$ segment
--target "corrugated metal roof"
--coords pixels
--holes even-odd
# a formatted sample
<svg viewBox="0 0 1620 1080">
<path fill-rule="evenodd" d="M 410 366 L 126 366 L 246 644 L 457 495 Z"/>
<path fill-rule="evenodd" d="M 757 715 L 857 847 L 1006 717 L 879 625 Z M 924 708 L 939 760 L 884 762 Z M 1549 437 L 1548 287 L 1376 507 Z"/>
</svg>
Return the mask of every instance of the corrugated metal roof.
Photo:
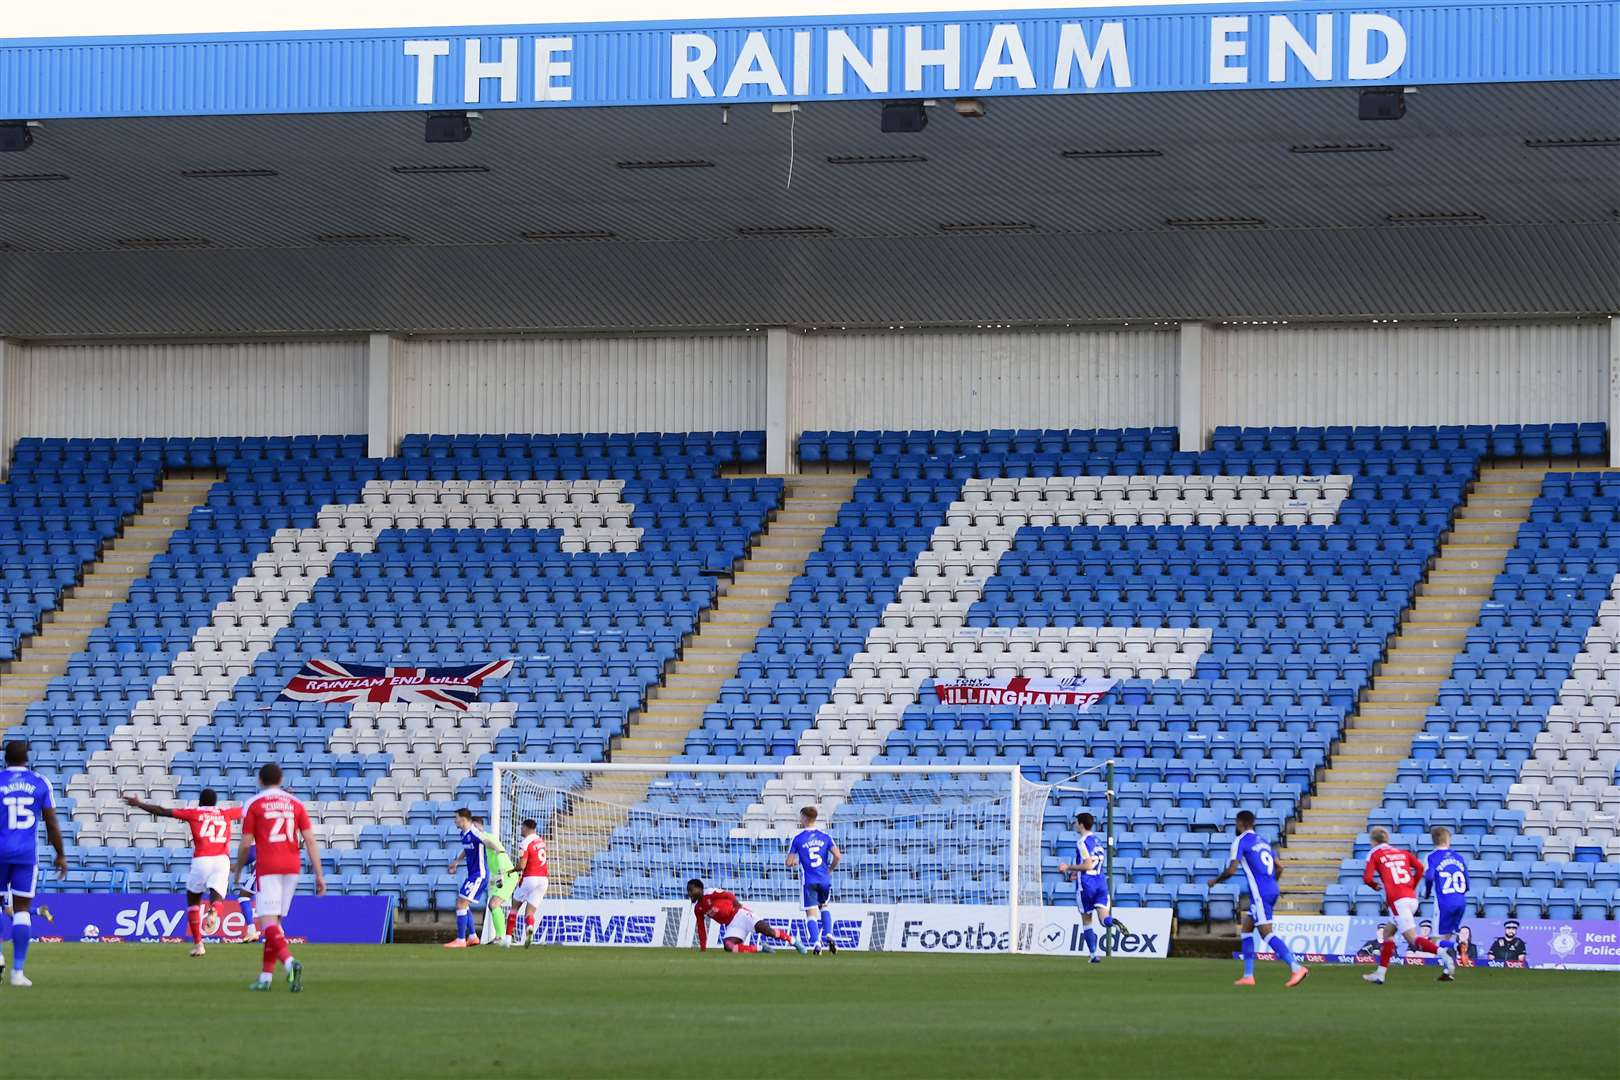
<svg viewBox="0 0 1620 1080">
<path fill-rule="evenodd" d="M 479 122 L 470 143 L 425 146 L 418 114 L 52 122 L 30 152 L 0 160 L 0 175 L 61 173 L 68 180 L 0 183 L 0 334 L 19 336 L 716 326 L 720 325 L 1599 313 L 1620 308 L 1620 149 L 1527 149 L 1525 139 L 1620 134 L 1620 85 L 1576 84 L 1424 88 L 1400 123 L 1358 123 L 1353 90 L 995 100 L 984 119 L 960 119 L 942 108 L 919 136 L 882 136 L 871 104 L 808 105 L 792 122 L 793 184 L 787 187 L 790 120 L 760 107 L 704 110 L 624 109 L 502 113 Z M 1393 227 L 1388 214 L 1478 212 L 1484 224 Z M 1263 227 L 1222 231 L 1169 229 L 1166 220 L 1254 217 Z M 826 237 L 740 239 L 739 228 L 821 225 Z M 838 166 L 828 156 L 902 152 L 927 158 L 910 164 Z M 1291 145 L 1376 142 L 1393 150 L 1358 154 L 1292 154 Z M 1024 234 L 940 233 L 942 223 L 1029 222 Z M 1158 158 L 1064 159 L 1063 149 L 1159 149 Z M 206 248 L 128 251 L 120 242 L 205 237 Z M 317 243 L 320 234 L 402 235 L 404 242 L 357 246 Z M 620 160 L 712 160 L 713 168 L 625 170 Z M 482 173 L 396 175 L 393 165 L 486 165 Z M 526 243 L 523 232 L 611 233 L 596 242 Z M 267 169 L 276 175 L 225 179 L 186 178 L 189 169 Z"/>
</svg>

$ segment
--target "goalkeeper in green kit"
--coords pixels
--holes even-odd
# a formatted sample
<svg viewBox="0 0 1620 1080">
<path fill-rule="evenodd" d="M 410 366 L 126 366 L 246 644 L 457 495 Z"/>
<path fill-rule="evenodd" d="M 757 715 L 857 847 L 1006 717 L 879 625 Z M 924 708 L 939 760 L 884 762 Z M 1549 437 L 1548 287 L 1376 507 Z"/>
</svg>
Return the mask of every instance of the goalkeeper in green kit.
<svg viewBox="0 0 1620 1080">
<path fill-rule="evenodd" d="M 485 849 L 489 876 L 489 898 L 482 927 L 481 939 L 482 943 L 497 943 L 503 947 L 511 947 L 512 941 L 506 913 L 520 880 L 515 864 L 502 845 Z M 474 819 L 475 827 L 481 831 L 484 827 L 483 819 Z"/>
</svg>

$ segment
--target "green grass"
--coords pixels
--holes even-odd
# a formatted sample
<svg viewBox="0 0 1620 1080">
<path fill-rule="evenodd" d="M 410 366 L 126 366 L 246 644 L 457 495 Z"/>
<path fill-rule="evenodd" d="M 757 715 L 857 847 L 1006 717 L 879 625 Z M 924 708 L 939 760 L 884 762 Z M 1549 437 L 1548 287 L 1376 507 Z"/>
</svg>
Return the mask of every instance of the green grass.
<svg viewBox="0 0 1620 1080">
<path fill-rule="evenodd" d="M 1258 989 L 1234 989 L 1235 963 L 1214 960 L 1118 961 L 1094 967 L 1059 958 L 871 955 L 738 957 L 660 950 L 564 949 L 447 951 L 431 946 L 305 946 L 306 988 L 302 995 L 248 993 L 260 951 L 248 946 L 218 946 L 196 961 L 180 946 L 46 944 L 31 956 L 32 990 L 0 989 L 0 1075 L 126 1077 L 257 1076 L 502 1077 L 1085 1077 L 1514 1077 L 1611 1078 L 1620 1075 L 1620 975 L 1545 971 L 1464 971 L 1455 985 L 1438 985 L 1431 970 L 1394 969 L 1384 989 L 1363 985 L 1359 969 L 1319 967 L 1303 987 L 1285 992 L 1281 965 L 1261 964 Z"/>
</svg>

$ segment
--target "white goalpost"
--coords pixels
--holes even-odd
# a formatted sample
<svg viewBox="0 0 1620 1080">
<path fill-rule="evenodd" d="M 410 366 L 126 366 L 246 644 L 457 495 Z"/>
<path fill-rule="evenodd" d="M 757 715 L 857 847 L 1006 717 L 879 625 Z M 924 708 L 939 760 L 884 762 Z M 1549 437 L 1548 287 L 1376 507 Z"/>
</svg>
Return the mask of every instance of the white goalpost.
<svg viewBox="0 0 1620 1080">
<path fill-rule="evenodd" d="M 970 763 L 950 765 L 591 763 L 505 761 L 492 765 L 490 820 L 495 833 L 511 847 L 523 820 L 534 819 L 548 844 L 552 896 L 580 900 L 685 902 L 684 883 L 691 877 L 734 892 L 745 902 L 800 907 L 799 874 L 786 868 L 785 855 L 802 807 L 813 807 L 844 856 L 832 881 L 833 903 L 874 906 L 936 904 L 1005 909 L 1008 952 L 1027 947 L 1030 924 L 1042 908 L 1042 828 L 1052 785 L 1027 779 L 1017 765 Z"/>
</svg>

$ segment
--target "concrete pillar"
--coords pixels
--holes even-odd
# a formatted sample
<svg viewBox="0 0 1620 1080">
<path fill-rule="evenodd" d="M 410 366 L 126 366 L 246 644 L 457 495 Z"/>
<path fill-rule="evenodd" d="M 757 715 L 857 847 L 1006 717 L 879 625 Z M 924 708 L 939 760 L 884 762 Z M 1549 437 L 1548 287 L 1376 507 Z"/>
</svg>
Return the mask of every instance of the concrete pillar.
<svg viewBox="0 0 1620 1080">
<path fill-rule="evenodd" d="M 799 345 L 798 335 L 786 328 L 773 327 L 766 330 L 766 384 L 767 402 L 766 425 L 766 471 L 777 476 L 795 473 L 799 470 L 793 444 L 795 432 L 791 414 L 791 382 Z"/>
<path fill-rule="evenodd" d="M 371 334 L 368 341 L 367 394 L 367 417 L 368 457 L 381 458 L 392 456 L 394 449 L 392 421 L 391 363 L 395 339 L 387 334 Z"/>
<path fill-rule="evenodd" d="M 1179 449 L 1184 452 L 1196 452 L 1208 449 L 1207 432 L 1203 416 L 1203 360 L 1205 339 L 1209 329 L 1205 323 L 1184 323 L 1180 325 L 1179 344 L 1177 398 L 1177 424 L 1179 431 Z"/>
<path fill-rule="evenodd" d="M 13 355 L 19 352 L 23 346 L 0 337 L 0 483 L 6 479 L 9 471 L 9 464 L 16 437 L 6 421 L 9 408 L 9 363 Z"/>
<path fill-rule="evenodd" d="M 1610 383 L 1607 416 L 1609 447 L 1609 467 L 1620 468 L 1620 316 L 1609 319 L 1609 369 Z"/>
</svg>

